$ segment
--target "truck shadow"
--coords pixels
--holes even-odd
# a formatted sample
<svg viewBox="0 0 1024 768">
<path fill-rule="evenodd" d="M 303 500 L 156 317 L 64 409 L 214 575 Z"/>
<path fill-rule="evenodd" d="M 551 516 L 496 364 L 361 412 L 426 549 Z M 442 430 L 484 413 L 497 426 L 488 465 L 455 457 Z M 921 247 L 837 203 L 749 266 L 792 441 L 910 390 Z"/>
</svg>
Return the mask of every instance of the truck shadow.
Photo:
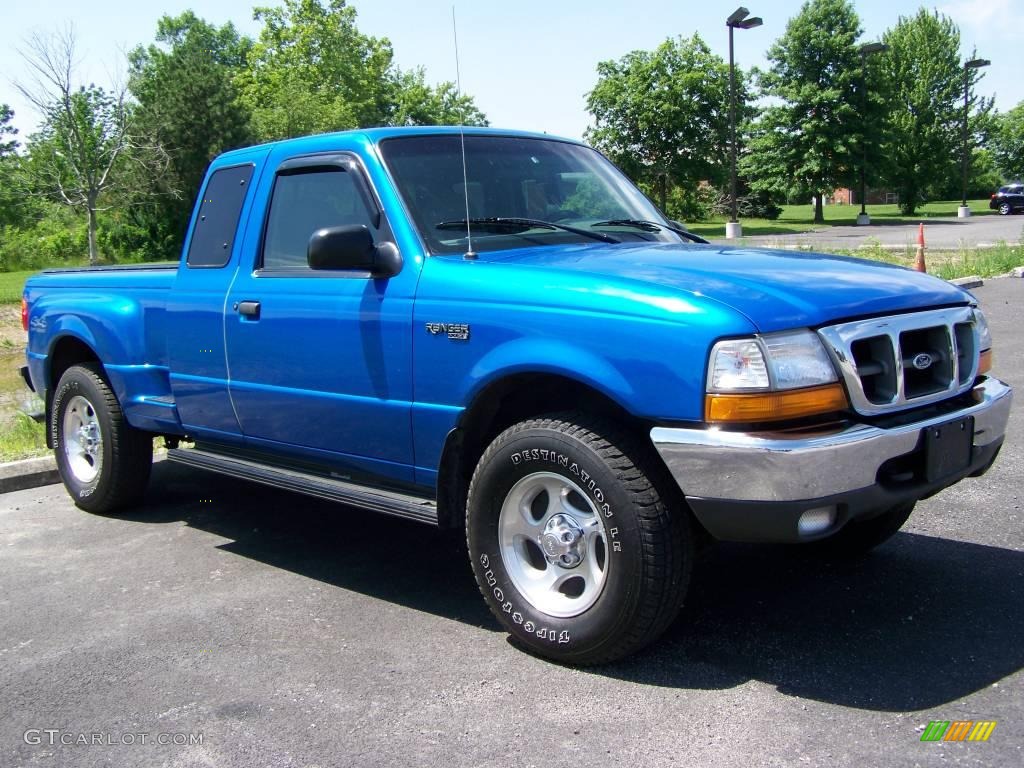
<svg viewBox="0 0 1024 768">
<path fill-rule="evenodd" d="M 585 672 L 641 684 L 707 690 L 729 689 L 754 679 L 775 686 L 781 693 L 878 712 L 920 710 L 948 703 L 996 683 L 1024 666 L 1024 552 L 902 532 L 871 556 L 857 563 L 828 564 L 802 558 L 790 548 L 723 545 L 712 550 L 698 566 L 682 616 L 649 651 L 618 663 Z M 221 549 L 353 592 L 494 631 L 500 631 L 475 587 L 461 535 L 363 512 L 162 462 L 156 464 L 147 506 L 123 517 L 149 523 L 181 522 L 228 539 Z"/>
<path fill-rule="evenodd" d="M 602 672 L 613 677 L 653 685 L 712 689 L 733 681 L 758 680 L 776 687 L 781 693 L 845 706 L 880 711 L 922 710 L 948 703 L 996 683 L 1024 667 L 1024 552 L 902 532 L 860 562 L 830 564 L 803 557 L 792 548 L 721 545 L 697 569 L 686 607 L 664 638 L 642 659 L 625 661 Z"/>
</svg>

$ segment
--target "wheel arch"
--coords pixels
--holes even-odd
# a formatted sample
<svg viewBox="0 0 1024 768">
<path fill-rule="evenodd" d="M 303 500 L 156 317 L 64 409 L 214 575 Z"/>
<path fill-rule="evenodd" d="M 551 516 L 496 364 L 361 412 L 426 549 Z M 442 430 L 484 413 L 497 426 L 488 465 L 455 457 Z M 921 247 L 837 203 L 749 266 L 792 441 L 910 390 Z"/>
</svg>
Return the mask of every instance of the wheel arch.
<svg viewBox="0 0 1024 768">
<path fill-rule="evenodd" d="M 437 483 L 438 522 L 441 527 L 454 528 L 463 525 L 469 482 L 476 464 L 486 448 L 497 435 L 515 423 L 547 413 L 576 410 L 590 411 L 612 420 L 627 430 L 647 433 L 653 424 L 649 420 L 633 415 L 623 404 L 590 384 L 563 373 L 533 370 L 510 373 L 493 379 L 478 390 L 447 437 L 442 450 Z"/>
<path fill-rule="evenodd" d="M 76 335 L 67 332 L 53 340 L 47 358 L 47 368 L 45 372 L 46 390 L 45 403 L 47 428 L 46 433 L 47 447 L 52 449 L 55 444 L 55 425 L 52 416 L 53 395 L 60 379 L 69 368 L 82 363 L 93 362 L 102 366 L 102 362 L 92 345 Z"/>
</svg>

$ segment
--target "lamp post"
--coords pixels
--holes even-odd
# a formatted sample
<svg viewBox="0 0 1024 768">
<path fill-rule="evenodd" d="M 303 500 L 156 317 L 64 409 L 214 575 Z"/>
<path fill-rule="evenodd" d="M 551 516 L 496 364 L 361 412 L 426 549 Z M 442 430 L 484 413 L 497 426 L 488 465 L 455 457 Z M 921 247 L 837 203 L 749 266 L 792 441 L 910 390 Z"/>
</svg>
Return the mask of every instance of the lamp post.
<svg viewBox="0 0 1024 768">
<path fill-rule="evenodd" d="M 860 188 L 861 210 L 856 221 L 856 225 L 870 225 L 870 218 L 866 211 L 866 179 L 867 157 L 867 76 L 866 69 L 868 56 L 888 50 L 888 46 L 882 43 L 876 42 L 861 45 L 858 49 L 861 57 L 861 99 L 862 133 L 862 159 L 860 171 Z"/>
<path fill-rule="evenodd" d="M 963 125 L 962 170 L 962 202 L 957 214 L 959 218 L 968 218 L 972 214 L 967 204 L 967 189 L 970 157 L 969 152 L 969 129 L 968 125 L 969 111 L 969 98 L 970 70 L 990 66 L 991 60 L 977 58 L 964 62 L 964 102 Z"/>
<path fill-rule="evenodd" d="M 742 227 L 738 220 L 737 191 L 737 151 L 736 128 L 736 93 L 734 51 L 734 29 L 749 29 L 761 26 L 763 22 L 760 17 L 749 17 L 749 11 L 744 7 L 739 7 L 727 18 L 726 22 L 729 32 L 729 67 L 730 89 L 730 192 L 731 214 L 730 220 L 726 225 L 726 239 L 736 239 L 742 236 Z"/>
</svg>

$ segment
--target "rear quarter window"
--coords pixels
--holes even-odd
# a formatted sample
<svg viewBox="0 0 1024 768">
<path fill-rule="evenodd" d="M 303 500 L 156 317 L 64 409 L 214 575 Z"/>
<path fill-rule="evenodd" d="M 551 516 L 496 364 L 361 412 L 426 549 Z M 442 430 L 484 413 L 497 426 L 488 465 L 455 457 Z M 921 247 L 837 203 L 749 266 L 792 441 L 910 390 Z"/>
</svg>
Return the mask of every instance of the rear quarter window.
<svg viewBox="0 0 1024 768">
<path fill-rule="evenodd" d="M 229 261 L 241 211 L 254 169 L 253 164 L 219 169 L 212 174 L 204 190 L 188 250 L 186 262 L 189 267 L 217 268 L 225 266 Z"/>
</svg>

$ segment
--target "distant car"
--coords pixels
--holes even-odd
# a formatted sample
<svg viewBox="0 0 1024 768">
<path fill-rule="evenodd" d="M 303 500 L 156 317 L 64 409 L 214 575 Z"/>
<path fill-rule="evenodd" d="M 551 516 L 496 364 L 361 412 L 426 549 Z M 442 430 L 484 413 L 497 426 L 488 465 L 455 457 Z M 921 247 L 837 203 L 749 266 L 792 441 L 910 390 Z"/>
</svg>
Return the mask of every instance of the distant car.
<svg viewBox="0 0 1024 768">
<path fill-rule="evenodd" d="M 1019 211 L 1024 210 L 1024 184 L 1020 183 L 1014 183 L 1000 188 L 997 193 L 992 194 L 990 202 L 990 208 L 996 210 L 1002 215 L 1008 215 Z"/>
</svg>

